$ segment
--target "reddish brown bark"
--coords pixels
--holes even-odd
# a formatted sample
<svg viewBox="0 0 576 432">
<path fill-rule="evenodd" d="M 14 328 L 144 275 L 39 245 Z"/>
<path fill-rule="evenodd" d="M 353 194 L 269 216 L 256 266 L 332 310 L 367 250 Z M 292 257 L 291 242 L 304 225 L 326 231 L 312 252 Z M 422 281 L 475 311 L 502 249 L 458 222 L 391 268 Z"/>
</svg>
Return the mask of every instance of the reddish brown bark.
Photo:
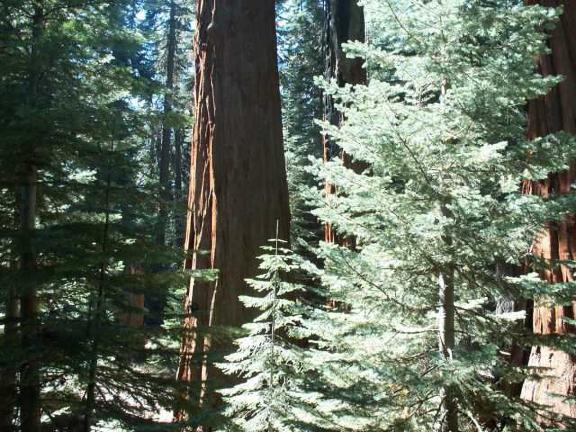
<svg viewBox="0 0 576 432">
<path fill-rule="evenodd" d="M 565 0 L 527 0 L 526 4 L 539 4 L 547 6 L 563 6 L 564 12 L 558 25 L 551 35 L 550 43 L 551 53 L 540 57 L 538 61 L 539 70 L 544 75 L 562 75 L 566 78 L 544 97 L 530 102 L 528 117 L 528 135 L 532 138 L 563 130 L 572 133 L 576 133 L 576 32 L 576 2 Z M 563 352 L 544 347 L 533 347 L 528 366 L 549 368 L 545 375 L 551 376 L 538 382 L 531 380 L 525 382 L 522 391 L 522 397 L 531 401 L 550 406 L 553 412 L 576 418 L 576 406 L 568 404 L 554 394 L 562 396 L 574 396 L 576 388 L 576 359 Z M 576 233 L 574 217 L 570 217 L 560 223 L 549 223 L 534 244 L 534 254 L 552 263 L 543 273 L 542 277 L 552 283 L 570 281 L 574 278 L 567 266 L 552 264 L 558 260 L 573 260 L 575 256 L 575 237 Z M 553 307 L 539 306 L 536 298 L 533 316 L 533 331 L 537 334 L 563 334 L 574 330 L 563 321 L 563 317 L 575 318 L 576 301 L 570 306 L 559 306 Z M 525 182 L 522 192 L 547 196 L 568 193 L 576 177 L 576 164 L 572 163 L 567 171 L 550 174 L 546 180 L 538 182 Z"/>
<path fill-rule="evenodd" d="M 219 269 L 218 282 L 210 283 L 192 279 L 184 302 L 185 318 L 178 379 L 191 383 L 191 407 L 200 407 L 210 399 L 211 387 L 224 384 L 215 382 L 218 374 L 205 358 L 210 351 L 227 352 L 228 346 L 213 341 L 204 330 L 217 326 L 240 325 L 251 317 L 238 300 L 238 296 L 247 292 L 246 278 L 256 275 L 258 249 L 275 235 L 277 220 L 281 239 L 288 239 L 289 229 L 288 192 L 282 141 L 282 129 L 276 47 L 275 4 L 274 0 L 199 0 L 197 4 L 195 111 L 196 121 L 193 134 L 191 170 L 185 248 L 190 254 L 184 265 L 190 269 Z"/>
<path fill-rule="evenodd" d="M 341 44 L 351 41 L 365 41 L 365 25 L 363 8 L 358 5 L 356 0 L 327 0 L 326 5 L 326 39 L 325 43 L 326 57 L 325 77 L 330 80 L 335 79 L 339 86 L 350 84 L 365 84 L 367 79 L 362 59 L 358 58 L 351 59 L 346 57 Z M 358 170 L 364 169 L 361 165 L 354 166 L 351 158 L 339 149 L 337 145 L 324 135 L 323 140 L 323 157 L 326 162 L 337 156 L 342 158 L 346 166 L 353 167 Z M 329 95 L 324 95 L 324 119 L 334 125 L 340 125 L 343 119 L 342 114 L 335 108 L 333 98 Z M 331 224 L 326 223 L 324 230 L 326 242 L 352 242 L 352 240 L 338 239 Z M 333 184 L 326 183 L 325 188 L 326 195 L 337 193 Z"/>
<path fill-rule="evenodd" d="M 126 303 L 129 309 L 120 314 L 119 319 L 120 323 L 129 327 L 136 328 L 141 328 L 144 326 L 145 308 L 145 295 L 141 293 L 128 292 L 126 294 Z M 127 270 L 128 274 L 135 276 L 144 274 L 144 268 L 139 265 L 130 265 Z"/>
</svg>

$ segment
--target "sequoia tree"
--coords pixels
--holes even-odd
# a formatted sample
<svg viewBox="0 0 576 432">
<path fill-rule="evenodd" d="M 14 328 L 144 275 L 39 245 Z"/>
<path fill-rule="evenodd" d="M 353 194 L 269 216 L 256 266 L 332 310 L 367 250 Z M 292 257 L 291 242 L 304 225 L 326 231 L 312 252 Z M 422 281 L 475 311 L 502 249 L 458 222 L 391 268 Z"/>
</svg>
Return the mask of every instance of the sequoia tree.
<svg viewBox="0 0 576 432">
<path fill-rule="evenodd" d="M 278 221 L 280 238 L 287 239 L 289 232 L 288 193 L 283 152 L 281 114 L 276 46 L 275 17 L 275 2 L 271 0 L 198 0 L 197 5 L 197 29 L 195 40 L 196 79 L 195 86 L 195 122 L 191 155 L 191 170 L 185 247 L 189 254 L 184 267 L 195 270 L 218 269 L 217 281 L 207 282 L 192 278 L 184 302 L 184 331 L 178 375 L 179 380 L 190 382 L 190 404 L 191 408 L 206 406 L 214 387 L 218 386 L 214 379 L 216 371 L 206 354 L 227 352 L 228 346 L 215 341 L 205 329 L 217 326 L 238 326 L 251 318 L 237 296 L 249 292 L 244 279 L 257 274 L 257 256 L 259 248 L 275 235 Z M 180 412 L 176 418 L 185 417 Z"/>
<path fill-rule="evenodd" d="M 528 136 L 533 138 L 564 130 L 571 134 L 576 134 L 576 107 L 574 103 L 576 96 L 576 5 L 573 1 L 555 0 L 527 0 L 526 4 L 538 4 L 555 7 L 563 6 L 563 13 L 549 41 L 550 53 L 540 56 L 538 60 L 539 71 L 544 75 L 561 75 L 564 79 L 546 95 L 530 102 L 528 110 Z M 576 360 L 567 353 L 545 346 L 534 346 L 531 351 L 529 363 L 530 367 L 548 368 L 547 378 L 538 381 L 530 380 L 526 381 L 522 390 L 522 398 L 549 406 L 557 413 L 576 418 L 576 407 L 557 396 L 576 396 Z M 573 274 L 569 267 L 558 262 L 574 260 L 576 253 L 574 242 L 576 231 L 574 216 L 573 215 L 560 222 L 550 222 L 535 243 L 534 248 L 535 255 L 551 263 L 541 276 L 550 283 L 573 282 Z M 543 305 L 539 306 L 537 298 L 533 313 L 533 332 L 539 335 L 562 335 L 574 331 L 574 327 L 568 324 L 564 318 L 575 319 L 576 301 L 569 305 L 550 307 Z M 557 173 L 551 173 L 546 180 L 535 182 L 524 182 L 523 192 L 552 198 L 569 193 L 576 178 L 576 164 L 572 160 L 568 170 Z"/>
</svg>

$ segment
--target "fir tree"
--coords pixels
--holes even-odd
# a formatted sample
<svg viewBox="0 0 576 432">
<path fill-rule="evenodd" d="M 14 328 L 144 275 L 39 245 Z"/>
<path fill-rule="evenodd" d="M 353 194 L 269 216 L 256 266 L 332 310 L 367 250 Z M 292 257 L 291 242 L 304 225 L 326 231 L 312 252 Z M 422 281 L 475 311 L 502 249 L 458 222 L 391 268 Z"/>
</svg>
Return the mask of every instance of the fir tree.
<svg viewBox="0 0 576 432">
<path fill-rule="evenodd" d="M 534 101 L 562 81 L 562 77 L 537 75 L 534 60 L 547 52 L 546 36 L 561 12 L 518 0 L 363 0 L 348 21 L 353 1 L 287 0 L 277 3 L 280 49 L 276 60 L 273 2 L 198 1 L 196 126 L 188 228 L 184 233 L 183 216 L 188 173 L 187 144 L 192 73 L 186 54 L 192 39 L 192 0 L 2 0 L 0 8 L 0 431 L 223 429 L 252 431 L 543 431 L 550 424 L 575 429 L 575 422 L 515 396 L 511 389 L 540 378 L 543 371 L 521 368 L 509 346 L 576 355 L 573 335 L 531 335 L 522 325 L 524 311 L 507 312 L 500 306 L 511 299 L 535 299 L 536 308 L 560 307 L 569 316 L 574 298 L 573 261 L 548 259 L 564 249 L 575 204 L 568 173 L 561 173 L 558 192 L 549 173 L 564 170 L 576 155 L 575 137 L 548 127 L 571 116 L 568 104 L 537 126 Z M 314 257 L 321 270 L 287 248 L 277 236 L 290 237 L 276 70 L 279 65 L 293 227 L 290 238 L 317 241 L 322 221 L 350 244 L 322 244 Z M 321 130 L 342 156 L 307 168 L 306 158 L 322 156 Z M 331 36 L 326 81 L 316 88 L 313 76 L 323 73 L 323 26 Z M 264 249 L 258 277 L 256 257 L 258 247 L 271 233 L 280 214 L 275 244 Z M 224 325 L 239 325 L 257 316 L 243 327 L 232 355 Z M 365 12 L 367 43 L 353 42 L 346 45 L 350 63 L 339 52 L 343 38 L 363 39 L 362 7 Z M 232 386 L 214 395 L 222 375 L 212 367 L 229 353 L 221 367 Z M 554 325 L 569 334 L 575 321 L 557 314 Z M 320 122 L 322 90 L 328 101 L 326 123 Z M 334 185 L 335 193 L 319 196 L 318 184 Z M 510 268 L 534 270 L 531 274 L 512 278 Z M 217 413 L 221 395 L 226 400 L 225 421 Z M 543 237 L 560 241 L 542 252 Z M 186 255 L 171 248 L 186 239 Z M 541 193 L 523 195 L 519 185 Z M 187 271 L 172 271 L 184 259 Z M 165 424 L 173 412 L 178 422 Z M 553 48 L 556 59 L 566 50 Z"/>
<path fill-rule="evenodd" d="M 194 17 L 191 0 L 176 0 L 168 2 L 158 2 L 154 0 L 145 0 L 143 7 L 146 12 L 145 17 L 139 25 L 147 37 L 146 55 L 150 64 L 150 76 L 161 86 L 158 94 L 152 94 L 150 100 L 152 136 L 151 148 L 154 162 L 154 172 L 158 176 L 160 184 L 157 225 L 156 230 L 157 242 L 161 244 L 167 243 L 182 247 L 184 234 L 185 200 L 187 188 L 188 154 L 187 149 L 191 132 L 191 124 L 188 112 L 191 102 L 190 68 L 191 62 L 190 55 Z"/>
<path fill-rule="evenodd" d="M 324 280 L 337 306 L 309 323 L 311 333 L 319 335 L 320 353 L 314 358 L 324 375 L 328 411 L 343 430 L 422 430 L 464 431 L 497 428 L 509 430 L 540 430 L 533 407 L 506 395 L 501 384 L 522 380 L 522 370 L 511 366 L 502 347 L 528 342 L 513 324 L 519 314 L 497 314 L 491 305 L 501 298 L 530 297 L 532 288 L 520 279 L 503 277 L 501 267 L 531 260 L 530 244 L 547 219 L 560 219 L 567 209 L 561 200 L 522 195 L 518 189 L 522 179 L 543 179 L 549 170 L 563 169 L 576 150 L 574 138 L 562 133 L 531 140 L 526 138 L 525 102 L 547 92 L 560 78 L 537 76 L 532 59 L 546 48 L 543 28 L 549 28 L 559 13 L 552 9 L 525 6 L 519 1 L 431 1 L 427 2 L 374 0 L 364 2 L 385 26 L 380 45 L 348 44 L 352 55 L 363 54 L 370 69 L 377 71 L 368 86 L 340 89 L 334 83 L 325 87 L 335 95 L 346 120 L 340 128 L 325 124 L 324 128 L 345 152 L 369 167 L 359 174 L 336 161 L 319 168 L 322 178 L 335 185 L 340 194 L 326 197 L 326 204 L 316 213 L 343 235 L 352 235 L 359 241 L 355 251 L 327 244 L 320 253 L 326 264 Z M 541 283 L 538 292 L 555 295 Z"/>
<path fill-rule="evenodd" d="M 306 390 L 305 376 L 309 373 L 305 347 L 302 337 L 302 321 L 311 310 L 302 299 L 307 290 L 306 286 L 289 281 L 296 273 L 312 267 L 283 246 L 284 242 L 277 240 L 275 246 L 263 247 L 265 254 L 260 257 L 260 269 L 264 272 L 255 279 L 248 280 L 249 285 L 261 296 L 242 296 L 241 300 L 245 306 L 259 311 L 258 318 L 242 326 L 246 334 L 236 340 L 237 350 L 226 357 L 227 362 L 219 366 L 226 374 L 242 379 L 240 383 L 231 388 L 219 390 L 227 403 L 225 414 L 230 420 L 229 430 L 279 432 L 315 430 L 311 409 L 318 394 Z"/>
<path fill-rule="evenodd" d="M 147 314 L 143 306 L 130 303 L 130 293 L 162 293 L 182 283 L 182 274 L 168 272 L 152 275 L 140 269 L 181 259 L 179 252 L 157 250 L 152 243 L 153 224 L 148 212 L 153 196 L 149 181 L 140 173 L 145 141 L 144 117 L 137 107 L 149 82 L 139 76 L 141 37 L 135 29 L 133 16 L 138 12 L 133 2 L 77 2 L 49 0 L 43 1 L 3 2 L 1 68 L 0 86 L 2 194 L 10 198 L 2 206 L 1 310 L 5 333 L 0 335 L 0 367 L 11 397 L 2 400 L 2 428 L 27 431 L 78 428 L 88 430 L 100 422 L 119 421 L 127 427 L 151 423 L 160 406 L 170 409 L 175 381 L 165 366 L 177 358 L 177 345 L 170 345 L 170 336 L 162 330 L 147 332 L 145 340 L 141 329 L 134 325 Z M 26 196 L 27 217 L 21 217 L 20 196 Z M 19 303 L 29 308 L 26 316 L 17 314 Z M 18 226 L 17 219 L 25 219 L 27 224 Z"/>
</svg>

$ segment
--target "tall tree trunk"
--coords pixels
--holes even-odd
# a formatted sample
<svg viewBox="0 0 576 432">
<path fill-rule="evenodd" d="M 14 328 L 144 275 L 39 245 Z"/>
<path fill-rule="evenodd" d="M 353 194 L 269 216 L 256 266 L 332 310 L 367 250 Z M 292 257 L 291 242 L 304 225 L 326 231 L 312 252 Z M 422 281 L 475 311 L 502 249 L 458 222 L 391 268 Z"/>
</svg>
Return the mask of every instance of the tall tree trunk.
<svg viewBox="0 0 576 432">
<path fill-rule="evenodd" d="M 39 361 L 37 352 L 39 348 L 38 327 L 39 302 L 36 282 L 37 256 L 34 244 L 34 234 L 36 225 L 37 209 L 37 189 L 38 171 L 35 159 L 35 144 L 31 144 L 28 150 L 29 159 L 24 161 L 21 172 L 20 198 L 19 196 L 20 251 L 19 264 L 23 282 L 21 288 L 20 298 L 21 304 L 21 320 L 22 342 L 27 361 L 21 367 L 20 410 L 21 432 L 39 432 L 41 427 L 40 372 Z M 37 103 L 40 83 L 39 46 L 43 31 L 45 16 L 41 3 L 35 5 L 32 20 L 32 32 L 28 94 L 30 107 Z"/>
<path fill-rule="evenodd" d="M 10 432 L 15 430 L 14 425 L 18 392 L 18 366 L 8 360 L 0 369 L 0 431 L 5 431 Z M 19 347 L 20 343 L 19 337 L 20 301 L 18 290 L 18 282 L 16 277 L 15 282 L 8 284 L 6 288 L 5 315 L 4 321 L 3 350 L 10 352 Z M 18 245 L 13 242 L 10 245 L 10 260 L 9 269 L 13 272 L 18 272 L 18 260 L 17 255 L 18 249 Z M 17 209 L 18 205 L 18 198 L 15 196 L 14 202 L 13 225 L 14 230 L 19 222 L 19 217 Z"/>
<path fill-rule="evenodd" d="M 40 430 L 40 391 L 39 360 L 36 353 L 38 349 L 38 315 L 39 309 L 37 288 L 35 281 L 35 274 L 37 267 L 37 258 L 33 243 L 33 237 L 35 228 L 37 187 L 37 167 L 33 164 L 27 164 L 23 178 L 24 182 L 21 188 L 20 227 L 21 237 L 20 269 L 22 276 L 21 308 L 22 340 L 23 348 L 26 355 L 26 361 L 21 368 L 20 408 L 21 412 L 21 423 L 23 432 L 35 432 Z"/>
<path fill-rule="evenodd" d="M 441 356 L 447 364 L 452 362 L 454 354 L 455 342 L 455 315 L 456 311 L 455 302 L 456 296 L 454 278 L 454 264 L 449 264 L 440 270 L 438 276 L 438 310 L 437 314 L 438 336 L 438 349 Z M 441 432 L 458 432 L 459 428 L 458 413 L 458 402 L 453 385 L 444 385 L 440 392 L 441 399 L 440 428 Z M 442 237 L 443 242 L 448 249 L 452 249 L 453 241 L 450 233 L 445 233 Z M 441 206 L 442 215 L 448 218 L 452 217 L 452 213 L 449 209 L 449 203 L 443 202 Z M 448 81 L 444 80 L 441 90 L 443 96 L 446 92 Z"/>
<path fill-rule="evenodd" d="M 158 213 L 155 230 L 155 243 L 160 246 L 166 246 L 166 227 L 170 225 L 169 216 L 172 198 L 170 175 L 172 138 L 171 115 L 173 111 L 177 40 L 177 6 L 175 0 L 171 0 L 168 24 L 168 31 L 166 43 L 167 50 L 166 57 L 165 93 L 163 104 L 163 113 L 162 130 L 160 138 L 158 153 L 159 195 Z M 145 323 L 150 326 L 157 327 L 163 323 L 163 319 L 166 297 L 164 293 L 157 293 L 146 296 L 145 300 L 143 294 L 131 294 L 131 305 L 136 307 L 144 301 L 149 313 L 145 318 Z M 158 266 L 155 270 L 159 270 Z"/>
<path fill-rule="evenodd" d="M 439 351 L 443 359 L 447 362 L 451 362 L 455 345 L 455 305 L 454 278 L 453 271 L 451 270 L 445 273 L 440 273 L 438 277 L 438 291 L 439 299 L 438 322 L 438 343 Z M 441 391 L 442 404 L 441 408 L 441 432 L 458 432 L 458 409 L 457 400 L 454 393 L 454 389 L 450 386 L 445 386 Z"/>
<path fill-rule="evenodd" d="M 526 0 L 526 4 L 539 4 L 547 6 L 563 6 L 564 12 L 557 27 L 552 33 L 550 43 L 551 53 L 540 57 L 538 61 L 539 70 L 544 75 L 561 75 L 566 78 L 546 96 L 530 102 L 528 120 L 528 136 L 532 138 L 563 130 L 573 134 L 576 133 L 576 34 L 576 2 L 565 0 Z M 527 380 L 522 388 L 522 398 L 537 403 L 550 406 L 553 412 L 576 418 L 576 405 L 563 401 L 562 396 L 576 396 L 576 359 L 566 353 L 546 347 L 534 346 L 531 352 L 528 366 L 536 368 L 547 368 L 547 377 L 539 381 Z M 534 253 L 547 260 L 572 260 L 576 257 L 574 240 L 576 233 L 574 215 L 559 223 L 549 223 L 535 243 Z M 564 317 L 575 319 L 576 301 L 570 306 L 559 306 L 551 308 L 538 305 L 538 299 L 535 299 L 533 318 L 533 331 L 537 334 L 563 334 L 574 331 L 574 327 L 563 321 Z M 572 160 L 569 170 L 550 174 L 547 180 L 538 182 L 524 182 L 523 192 L 547 197 L 570 192 L 571 185 L 576 178 L 576 165 Z M 541 275 L 544 279 L 552 283 L 572 281 L 573 277 L 569 268 L 563 265 L 557 266 L 552 265 Z"/>
<path fill-rule="evenodd" d="M 170 12 L 168 24 L 167 52 L 166 67 L 166 93 L 164 97 L 163 110 L 163 121 L 161 142 L 159 158 L 159 172 L 160 194 L 159 214 L 157 225 L 156 241 L 160 246 L 165 244 L 166 225 L 168 217 L 168 205 L 171 198 L 170 175 L 170 165 L 171 147 L 172 129 L 170 126 L 170 116 L 173 110 L 174 100 L 175 61 L 177 43 L 176 32 L 176 3 L 172 0 L 170 4 Z"/>
<path fill-rule="evenodd" d="M 175 130 L 174 143 L 174 156 L 173 160 L 174 180 L 174 215 L 175 247 L 181 247 L 184 242 L 185 216 L 184 210 L 183 165 L 183 149 L 185 137 L 185 131 L 182 127 Z"/>
<path fill-rule="evenodd" d="M 83 432 L 90 432 L 92 426 L 94 413 L 96 406 L 97 376 L 98 370 L 98 362 L 100 354 L 100 325 L 105 312 L 105 287 L 107 268 L 108 241 L 110 226 L 110 201 L 111 173 L 112 167 L 108 163 L 106 177 L 106 187 L 104 200 L 105 218 L 101 243 L 101 251 L 103 259 L 99 268 L 98 280 L 91 301 L 91 311 L 88 321 L 87 337 L 90 342 L 90 355 L 86 393 L 86 399 Z M 111 154 L 114 150 L 113 145 L 111 145 Z"/>
<path fill-rule="evenodd" d="M 277 64 L 275 21 L 275 2 L 271 0 L 197 0 L 195 113 L 185 249 L 190 253 L 184 267 L 194 269 L 219 269 L 218 280 L 213 283 L 192 279 L 184 301 L 185 316 L 178 380 L 191 382 L 191 406 L 198 408 L 212 403 L 213 389 L 217 384 L 218 374 L 206 357 L 208 353 L 225 353 L 231 348 L 228 344 L 211 338 L 204 330 L 218 326 L 238 326 L 252 318 L 237 297 L 248 292 L 245 278 L 256 275 L 258 249 L 275 235 L 277 220 L 281 239 L 288 239 L 289 231 L 288 192 L 282 141 L 281 113 Z"/>
<path fill-rule="evenodd" d="M 342 50 L 342 44 L 351 41 L 365 41 L 365 25 L 363 8 L 358 5 L 356 0 L 326 0 L 326 7 L 325 54 L 326 58 L 325 77 L 330 80 L 335 79 L 339 86 L 350 84 L 365 84 L 367 80 L 366 71 L 363 67 L 363 60 L 360 58 L 348 59 Z M 337 145 L 324 135 L 323 140 L 323 156 L 325 161 L 331 160 L 333 157 L 340 156 L 346 165 L 357 170 L 364 169 L 362 164 L 353 164 L 349 156 L 340 151 Z M 324 119 L 334 125 L 340 125 L 343 119 L 342 114 L 335 107 L 333 98 L 329 95 L 324 95 Z M 325 242 L 342 242 L 344 239 L 337 239 L 333 227 L 329 224 L 325 224 Z M 327 195 L 336 193 L 335 186 L 328 183 L 324 187 Z"/>
<path fill-rule="evenodd" d="M 6 363 L 0 370 L 0 431 L 12 432 L 14 426 L 15 407 L 17 400 L 17 367 Z M 6 313 L 4 323 L 4 334 L 3 336 L 5 349 L 11 350 L 18 345 L 19 332 L 18 323 L 20 316 L 20 300 L 16 292 L 15 287 L 9 286 L 6 301 Z M 12 267 L 17 265 L 13 262 Z"/>
</svg>

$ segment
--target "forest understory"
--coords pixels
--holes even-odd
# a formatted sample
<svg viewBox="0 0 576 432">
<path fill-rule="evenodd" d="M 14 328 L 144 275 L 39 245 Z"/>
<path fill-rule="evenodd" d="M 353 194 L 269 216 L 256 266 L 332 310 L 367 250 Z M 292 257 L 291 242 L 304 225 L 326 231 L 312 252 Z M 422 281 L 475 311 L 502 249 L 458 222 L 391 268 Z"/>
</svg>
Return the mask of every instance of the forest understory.
<svg viewBox="0 0 576 432">
<path fill-rule="evenodd" d="M 576 1 L 569 0 L 0 0 L 0 432 L 533 432 L 576 431 L 576 76 Z"/>
</svg>

